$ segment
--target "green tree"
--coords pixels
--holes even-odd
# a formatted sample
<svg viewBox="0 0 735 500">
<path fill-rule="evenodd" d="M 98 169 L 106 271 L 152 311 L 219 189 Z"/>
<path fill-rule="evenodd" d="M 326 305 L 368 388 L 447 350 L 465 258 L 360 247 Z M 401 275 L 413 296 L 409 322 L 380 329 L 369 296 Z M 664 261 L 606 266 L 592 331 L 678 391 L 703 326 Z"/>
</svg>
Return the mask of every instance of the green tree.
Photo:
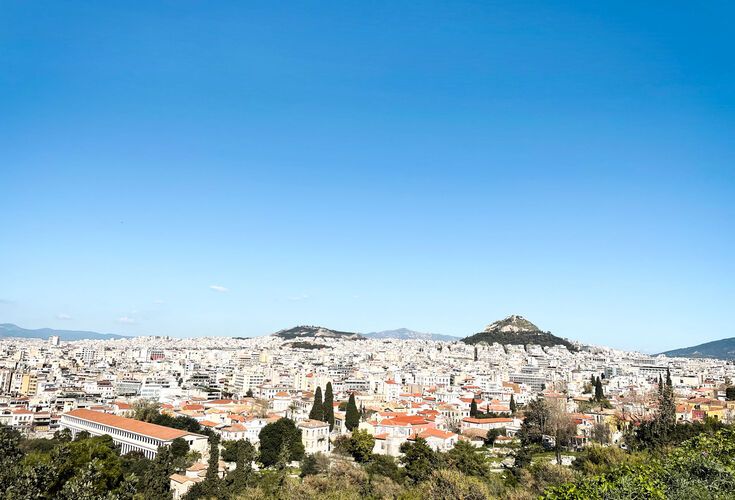
<svg viewBox="0 0 735 500">
<path fill-rule="evenodd" d="M 597 402 L 601 402 L 604 398 L 604 393 L 602 383 L 600 377 L 597 377 L 595 384 L 594 400 Z"/>
<path fill-rule="evenodd" d="M 321 387 L 317 387 L 314 397 L 313 404 L 309 416 L 310 419 L 319 420 L 324 420 L 324 408 L 323 404 Z"/>
<path fill-rule="evenodd" d="M 37 463 L 27 464 L 17 468 L 17 475 L 13 478 L 12 482 L 4 482 L 0 483 L 0 498 L 7 499 L 33 499 L 50 498 L 49 492 L 54 481 L 52 479 L 55 473 L 54 468 L 48 464 L 36 462 Z"/>
<path fill-rule="evenodd" d="M 288 446 L 286 442 L 283 442 L 279 450 L 276 461 L 275 466 L 277 473 L 277 480 L 279 488 L 282 488 L 286 478 L 290 461 L 290 451 Z"/>
<path fill-rule="evenodd" d="M 304 447 L 302 441 L 301 432 L 292 420 L 286 418 L 282 418 L 277 421 L 266 425 L 259 433 L 260 449 L 260 462 L 266 467 L 276 465 L 283 444 L 285 444 L 290 455 L 289 461 L 299 461 L 303 458 L 304 452 Z"/>
<path fill-rule="evenodd" d="M 351 431 L 355 429 L 359 426 L 360 416 L 359 412 L 356 405 L 354 393 L 352 393 L 349 398 L 346 409 L 345 424 L 346 428 Z"/>
<path fill-rule="evenodd" d="M 158 448 L 156 458 L 152 461 L 149 473 L 141 478 L 141 491 L 143 498 L 162 499 L 162 500 L 171 498 L 170 485 L 170 481 L 169 477 L 173 472 L 173 458 L 168 446 L 162 446 Z"/>
<path fill-rule="evenodd" d="M 17 431 L 7 426 L 0 424 L 0 492 L 9 487 L 15 479 L 19 472 L 18 464 L 23 454 L 20 447 L 21 439 L 21 434 Z"/>
<path fill-rule="evenodd" d="M 517 478 L 521 477 L 521 472 L 529 466 L 531 465 L 532 458 L 532 454 L 530 446 L 525 445 L 521 445 L 513 454 L 514 461 L 512 471 L 514 477 Z"/>
<path fill-rule="evenodd" d="M 689 500 L 731 498 L 735 487 L 735 473 L 732 468 L 735 463 L 735 429 L 721 429 L 712 434 L 703 433 L 692 438 L 675 448 L 668 449 L 666 453 L 645 456 L 638 460 L 624 460 L 606 468 L 598 475 L 582 475 L 575 481 L 548 488 L 542 495 L 542 499 L 594 500 L 632 498 Z"/>
<path fill-rule="evenodd" d="M 330 424 L 330 433 L 334 428 L 334 424 L 335 420 L 334 415 L 334 405 L 333 407 L 334 399 L 333 390 L 331 382 L 327 382 L 324 398 L 324 421 Z"/>
<path fill-rule="evenodd" d="M 347 442 L 347 450 L 357 462 L 362 463 L 366 462 L 370 459 L 375 443 L 375 438 L 366 430 L 355 429 Z"/>
<path fill-rule="evenodd" d="M 236 448 L 236 467 L 232 474 L 232 484 L 235 492 L 241 492 L 245 490 L 251 480 L 252 474 L 252 464 L 255 457 L 255 449 L 249 440 L 238 440 Z"/>
<path fill-rule="evenodd" d="M 666 383 L 663 388 L 662 394 L 659 403 L 659 416 L 660 425 L 667 431 L 675 424 L 676 418 L 676 409 L 673 388 L 669 371 L 667 367 Z"/>
<path fill-rule="evenodd" d="M 240 445 L 243 440 L 225 440 L 221 442 L 222 448 L 220 455 L 222 460 L 226 462 L 236 462 Z"/>
<path fill-rule="evenodd" d="M 440 458 L 438 454 L 434 452 L 423 438 L 416 438 L 414 442 L 408 441 L 403 443 L 400 448 L 402 455 L 400 460 L 404 467 L 405 473 L 408 479 L 415 483 L 418 483 L 427 479 L 431 474 L 440 464 Z"/>
<path fill-rule="evenodd" d="M 403 480 L 403 474 L 402 470 L 398 465 L 393 457 L 388 455 L 380 455 L 374 454 L 366 466 L 366 470 L 371 476 L 378 475 L 387 477 L 396 482 L 399 483 Z"/>
<path fill-rule="evenodd" d="M 485 457 L 477 448 L 467 441 L 458 441 L 455 445 L 445 456 L 445 463 L 448 469 L 457 470 L 466 475 L 484 477 L 490 473 L 490 467 Z"/>
<path fill-rule="evenodd" d="M 248 389 L 245 396 L 247 398 L 253 398 L 254 396 L 252 389 Z"/>
<path fill-rule="evenodd" d="M 537 399 L 532 401 L 525 407 L 524 412 L 525 417 L 518 434 L 521 444 L 525 446 L 532 444 L 537 444 L 541 443 L 543 434 L 548 434 L 547 429 L 550 417 L 550 408 L 544 399 Z"/>
<path fill-rule="evenodd" d="M 729 401 L 735 401 L 735 386 L 731 386 L 726 388 L 726 400 Z"/>
<path fill-rule="evenodd" d="M 509 402 L 509 407 L 511 414 L 511 415 L 515 415 L 517 411 L 517 406 L 513 394 L 511 394 L 510 403 Z"/>
<path fill-rule="evenodd" d="M 171 448 L 171 452 L 173 459 L 178 458 L 185 457 L 189 451 L 190 447 L 186 440 L 180 437 L 173 440 L 170 446 Z"/>
<path fill-rule="evenodd" d="M 137 420 L 148 422 L 153 422 L 159 414 L 160 405 L 161 404 L 145 400 L 141 400 L 133 403 L 133 417 Z"/>
<path fill-rule="evenodd" d="M 417 497 L 429 500 L 443 500 L 447 499 L 460 500 L 488 500 L 496 497 L 491 490 L 487 482 L 475 477 L 469 477 L 456 470 L 443 469 L 433 471 L 426 481 L 417 488 Z"/>
<path fill-rule="evenodd" d="M 209 455 L 208 466 L 205 478 L 206 482 L 213 483 L 219 479 L 219 446 L 220 438 L 218 434 L 214 433 L 209 437 L 210 452 Z"/>
<path fill-rule="evenodd" d="M 300 474 L 301 478 L 312 475 L 325 474 L 329 471 L 330 459 L 324 454 L 320 452 L 318 453 L 306 455 L 301 462 L 301 472 Z"/>
<path fill-rule="evenodd" d="M 478 411 L 477 404 L 474 398 L 472 398 L 470 406 L 470 417 L 477 417 Z"/>
<path fill-rule="evenodd" d="M 486 445 L 494 446 L 495 443 L 498 437 L 506 435 L 506 428 L 493 428 L 488 430 L 484 441 Z"/>
</svg>

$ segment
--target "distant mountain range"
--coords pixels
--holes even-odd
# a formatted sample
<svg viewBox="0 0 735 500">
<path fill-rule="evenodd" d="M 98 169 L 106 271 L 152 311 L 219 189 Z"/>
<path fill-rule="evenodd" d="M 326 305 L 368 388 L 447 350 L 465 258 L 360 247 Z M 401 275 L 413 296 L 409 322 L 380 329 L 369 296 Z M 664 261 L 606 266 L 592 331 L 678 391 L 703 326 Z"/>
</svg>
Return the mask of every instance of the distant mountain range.
<svg viewBox="0 0 735 500">
<path fill-rule="evenodd" d="M 388 330 L 377 332 L 372 332 L 363 334 L 365 337 L 375 339 L 388 339 L 411 340 L 421 340 L 444 341 L 450 342 L 460 340 L 460 338 L 448 335 L 418 332 L 405 328 L 400 328 L 393 330 Z"/>
<path fill-rule="evenodd" d="M 543 331 L 535 325 L 521 316 L 517 315 L 512 315 L 502 320 L 496 321 L 486 327 L 484 331 L 475 334 L 466 338 L 462 339 L 463 342 L 474 345 L 483 342 L 489 344 L 497 343 L 503 345 L 538 345 L 544 347 L 548 347 L 558 345 L 562 345 L 571 351 L 576 351 L 578 350 L 572 343 L 565 339 Z"/>
<path fill-rule="evenodd" d="M 318 326 L 312 326 L 302 325 L 287 329 L 281 330 L 270 335 L 287 340 L 306 338 L 337 338 L 351 340 L 358 340 L 366 338 L 357 333 L 338 331 Z"/>
<path fill-rule="evenodd" d="M 60 337 L 60 340 L 66 341 L 85 340 L 85 339 L 94 340 L 125 339 L 130 337 L 114 334 L 105 334 L 88 331 L 60 330 L 48 328 L 34 329 L 26 329 L 13 324 L 7 323 L 5 324 L 0 324 L 0 338 L 7 338 L 11 337 L 18 338 L 37 338 L 44 339 L 56 335 Z"/>
<path fill-rule="evenodd" d="M 735 337 L 723 339 L 709 342 L 690 347 L 671 350 L 661 353 L 667 356 L 674 357 L 707 358 L 715 358 L 728 360 L 735 359 Z"/>
</svg>

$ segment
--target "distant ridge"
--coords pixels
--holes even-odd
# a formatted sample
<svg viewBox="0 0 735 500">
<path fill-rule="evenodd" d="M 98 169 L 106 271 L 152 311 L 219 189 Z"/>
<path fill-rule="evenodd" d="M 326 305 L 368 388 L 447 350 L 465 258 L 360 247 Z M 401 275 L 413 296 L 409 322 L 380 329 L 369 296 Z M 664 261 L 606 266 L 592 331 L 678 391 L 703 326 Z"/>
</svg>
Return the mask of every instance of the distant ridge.
<svg viewBox="0 0 735 500">
<path fill-rule="evenodd" d="M 549 347 L 558 345 L 562 345 L 571 351 L 576 351 L 578 350 L 570 341 L 541 330 L 535 325 L 520 315 L 511 315 L 502 320 L 496 321 L 486 327 L 484 331 L 475 334 L 466 338 L 462 339 L 463 342 L 474 345 L 482 342 L 489 344 L 497 343 L 503 345 L 538 345 L 544 347 Z"/>
<path fill-rule="evenodd" d="M 281 330 L 270 335 L 278 337 L 286 340 L 290 340 L 304 338 L 337 338 L 351 340 L 358 340 L 366 338 L 357 333 L 332 330 L 324 327 L 318 326 L 301 325 L 288 329 Z"/>
<path fill-rule="evenodd" d="M 667 351 L 660 354 L 672 357 L 707 358 L 714 358 L 728 360 L 735 359 L 735 337 L 731 337 L 701 344 L 690 347 L 682 348 Z"/>
<path fill-rule="evenodd" d="M 373 332 L 362 334 L 366 337 L 374 339 L 388 339 L 411 340 L 421 340 L 444 341 L 450 342 L 462 340 L 460 338 L 448 335 L 419 332 L 405 328 L 400 328 L 393 330 L 388 330 L 376 332 Z"/>
<path fill-rule="evenodd" d="M 13 324 L 7 323 L 5 324 L 0 324 L 0 338 L 34 338 L 45 339 L 51 336 L 58 335 L 62 341 L 89 340 L 98 340 L 121 339 L 129 338 L 131 337 L 114 334 L 106 334 L 88 331 L 60 330 L 50 328 L 32 329 L 26 329 Z"/>
</svg>

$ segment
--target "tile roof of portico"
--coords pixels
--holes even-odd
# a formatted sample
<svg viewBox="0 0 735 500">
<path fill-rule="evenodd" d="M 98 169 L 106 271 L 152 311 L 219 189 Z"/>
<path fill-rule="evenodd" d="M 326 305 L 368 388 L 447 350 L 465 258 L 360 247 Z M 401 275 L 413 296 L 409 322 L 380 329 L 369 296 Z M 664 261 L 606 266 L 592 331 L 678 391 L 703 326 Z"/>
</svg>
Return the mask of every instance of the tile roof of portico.
<svg viewBox="0 0 735 500">
<path fill-rule="evenodd" d="M 168 441 L 185 436 L 197 436 L 203 438 L 207 436 L 155 424 L 149 423 L 105 413 L 84 409 L 78 409 L 64 414 L 73 417 L 91 422 L 109 426 L 161 440 Z"/>
</svg>

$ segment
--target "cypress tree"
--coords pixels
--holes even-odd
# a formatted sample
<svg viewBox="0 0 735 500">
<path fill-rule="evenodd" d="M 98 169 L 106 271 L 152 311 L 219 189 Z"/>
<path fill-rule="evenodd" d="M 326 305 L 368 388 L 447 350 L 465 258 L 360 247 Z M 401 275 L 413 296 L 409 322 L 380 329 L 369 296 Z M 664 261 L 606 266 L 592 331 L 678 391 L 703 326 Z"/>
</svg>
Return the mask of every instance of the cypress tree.
<svg viewBox="0 0 735 500">
<path fill-rule="evenodd" d="M 279 487 L 282 487 L 285 481 L 290 461 L 290 451 L 286 442 L 284 441 L 281 446 L 279 450 L 278 457 L 276 462 L 275 467 L 278 472 L 278 481 Z"/>
<path fill-rule="evenodd" d="M 218 434 L 212 433 L 209 438 L 210 452 L 208 467 L 205 478 L 208 483 L 215 483 L 219 477 L 218 475 L 219 469 L 219 444 L 220 438 Z"/>
<path fill-rule="evenodd" d="M 666 420 L 670 423 L 675 422 L 675 407 L 673 385 L 669 369 L 667 368 L 665 384 L 663 390 L 663 401 L 662 409 Z"/>
<path fill-rule="evenodd" d="M 255 453 L 254 447 L 249 440 L 238 441 L 237 452 L 236 467 L 233 476 L 233 486 L 237 492 L 244 490 L 247 486 L 252 474 L 252 463 L 254 459 Z"/>
<path fill-rule="evenodd" d="M 351 431 L 359 426 L 360 416 L 355 400 L 354 393 L 352 393 L 349 398 L 346 410 L 345 425 L 349 431 Z"/>
<path fill-rule="evenodd" d="M 324 416 L 323 420 L 329 424 L 330 428 L 330 432 L 334 429 L 334 410 L 333 403 L 334 399 L 333 394 L 333 390 L 331 382 L 328 382 L 325 389 L 323 408 L 324 406 Z"/>
<path fill-rule="evenodd" d="M 324 420 L 324 410 L 322 398 L 322 394 L 321 387 L 317 387 L 314 398 L 313 405 L 310 412 L 309 417 L 310 419 L 319 420 Z"/>
<path fill-rule="evenodd" d="M 595 392 L 594 399 L 598 402 L 602 401 L 604 398 L 604 393 L 601 381 L 602 380 L 598 377 L 596 380 L 595 387 Z"/>
<path fill-rule="evenodd" d="M 171 498 L 169 477 L 174 471 L 172 455 L 168 446 L 159 446 L 156 457 L 152 462 L 149 471 L 140 480 L 139 491 L 142 491 L 144 498 Z"/>
<path fill-rule="evenodd" d="M 511 396 L 509 406 L 512 416 L 513 414 L 514 416 L 517 410 L 517 406 L 513 394 L 511 394 Z"/>
<path fill-rule="evenodd" d="M 472 417 L 476 417 L 478 412 L 477 405 L 475 399 L 473 398 L 470 405 L 470 416 Z"/>
</svg>

